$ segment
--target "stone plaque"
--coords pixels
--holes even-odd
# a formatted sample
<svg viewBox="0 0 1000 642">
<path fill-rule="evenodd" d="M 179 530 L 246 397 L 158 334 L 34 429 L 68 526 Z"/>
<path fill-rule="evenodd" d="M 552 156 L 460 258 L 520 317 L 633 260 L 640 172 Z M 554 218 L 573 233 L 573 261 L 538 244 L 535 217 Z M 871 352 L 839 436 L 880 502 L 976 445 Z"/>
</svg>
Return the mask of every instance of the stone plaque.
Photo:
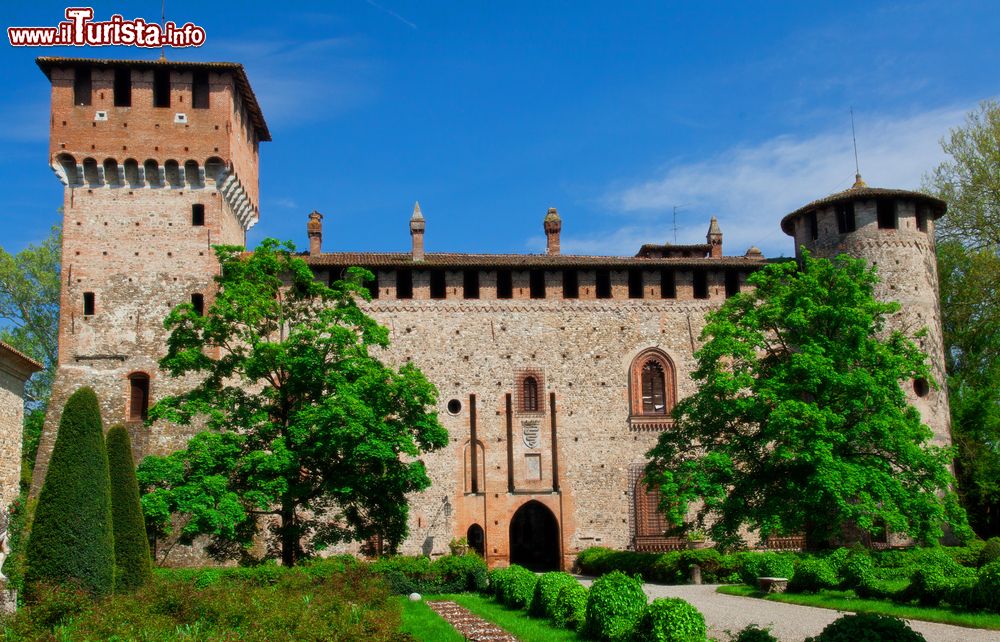
<svg viewBox="0 0 1000 642">
<path fill-rule="evenodd" d="M 541 480 L 541 467 L 540 454 L 525 454 L 525 476 L 527 481 L 536 481 Z"/>
<path fill-rule="evenodd" d="M 537 449 L 540 445 L 541 426 L 539 421 L 526 421 L 522 423 L 523 435 L 523 442 L 526 447 L 530 449 Z"/>
</svg>

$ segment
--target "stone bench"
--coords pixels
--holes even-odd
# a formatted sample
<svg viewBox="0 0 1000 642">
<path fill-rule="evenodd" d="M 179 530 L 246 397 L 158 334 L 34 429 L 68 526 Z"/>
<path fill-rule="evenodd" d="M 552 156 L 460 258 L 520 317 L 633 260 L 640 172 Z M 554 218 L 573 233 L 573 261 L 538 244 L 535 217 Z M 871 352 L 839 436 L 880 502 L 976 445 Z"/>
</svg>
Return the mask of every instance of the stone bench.
<svg viewBox="0 0 1000 642">
<path fill-rule="evenodd" d="M 782 593 L 786 591 L 788 583 L 788 578 L 776 577 L 759 577 L 757 578 L 759 589 L 762 593 Z"/>
</svg>

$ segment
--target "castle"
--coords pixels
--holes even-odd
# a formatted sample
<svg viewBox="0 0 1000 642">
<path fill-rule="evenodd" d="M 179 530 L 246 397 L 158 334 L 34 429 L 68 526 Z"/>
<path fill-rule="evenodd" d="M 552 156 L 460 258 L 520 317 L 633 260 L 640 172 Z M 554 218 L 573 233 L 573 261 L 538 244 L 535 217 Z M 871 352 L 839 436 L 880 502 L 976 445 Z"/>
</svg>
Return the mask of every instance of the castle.
<svg viewBox="0 0 1000 642">
<path fill-rule="evenodd" d="M 389 363 L 415 362 L 440 390 L 439 415 L 451 438 L 448 447 L 424 457 L 433 485 L 411 501 L 410 532 L 403 553 L 443 554 L 453 538 L 464 537 L 494 565 L 518 562 L 537 568 L 568 567 L 578 551 L 593 545 L 651 551 L 682 547 L 684 542 L 666 535 L 655 498 L 639 481 L 646 453 L 672 424 L 668 413 L 676 400 L 695 391 L 690 376 L 706 312 L 744 288 L 747 276 L 767 262 L 755 247 L 738 256 L 724 256 L 721 226 L 712 218 L 704 245 L 647 244 L 633 256 L 579 256 L 560 253 L 561 218 L 550 208 L 542 221 L 547 240 L 546 254 L 473 254 L 424 252 L 427 222 L 417 205 L 410 219 L 411 249 L 395 253 L 324 252 L 322 214 L 309 214 L 307 260 L 318 280 L 333 281 L 349 266 L 364 266 L 375 275 L 366 311 L 390 329 Z M 79 385 L 96 389 L 105 422 L 127 424 L 137 457 L 180 449 L 197 428 L 143 423 L 150 403 L 192 384 L 166 375 L 157 368 L 167 337 L 161 321 L 172 307 L 186 301 L 201 309 L 211 304 L 217 267 L 212 244 L 245 244 L 245 232 L 259 219 L 258 146 L 271 136 L 244 70 L 240 64 L 107 60 L 42 57 L 36 61 L 52 85 L 49 162 L 64 187 L 63 258 L 58 370 L 38 457 L 33 493 L 44 477 L 64 401 Z M 920 339 L 938 383 L 945 381 L 934 244 L 934 221 L 946 212 L 944 202 L 914 191 L 868 188 L 859 178 L 853 188 L 807 204 L 780 222 L 795 244 L 823 257 L 845 252 L 876 263 L 882 278 L 879 295 L 903 304 L 891 324 L 912 334 L 926 326 L 929 332 Z M 950 442 L 947 391 L 918 380 L 906 385 L 907 394 L 941 443 Z M 770 545 L 795 546 L 794 537 Z"/>
</svg>

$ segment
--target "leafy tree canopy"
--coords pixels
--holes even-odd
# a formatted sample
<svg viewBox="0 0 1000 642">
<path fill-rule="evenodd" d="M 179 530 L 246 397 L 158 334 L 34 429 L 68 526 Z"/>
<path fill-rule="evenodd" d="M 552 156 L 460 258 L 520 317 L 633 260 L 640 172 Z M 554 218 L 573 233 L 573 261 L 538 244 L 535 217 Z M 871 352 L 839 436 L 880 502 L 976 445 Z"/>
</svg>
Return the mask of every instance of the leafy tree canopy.
<svg viewBox="0 0 1000 642">
<path fill-rule="evenodd" d="M 682 526 L 690 508 L 697 504 L 698 526 L 708 526 L 713 538 L 725 545 L 741 544 L 741 529 L 748 527 L 763 536 L 804 533 L 811 546 L 829 545 L 851 527 L 876 535 L 883 527 L 928 541 L 940 536 L 945 522 L 965 534 L 964 518 L 950 489 L 953 479 L 947 468 L 950 450 L 928 444 L 933 434 L 907 402 L 899 383 L 918 377 L 930 378 L 924 355 L 908 337 L 886 330 L 885 320 L 899 305 L 877 301 L 872 292 L 878 276 L 862 260 L 841 256 L 833 260 L 815 259 L 804 253 L 801 265 L 791 261 L 767 265 L 747 280 L 753 287 L 726 301 L 720 309 L 708 315 L 693 377 L 699 384 L 698 392 L 680 402 L 674 410 L 675 426 L 662 434 L 646 468 L 647 481 L 661 492 L 661 506 L 671 523 Z"/>
<path fill-rule="evenodd" d="M 209 429 L 193 438 L 187 449 L 165 457 L 146 457 L 138 470 L 147 522 L 166 529 L 171 512 L 186 516 L 181 535 L 211 534 L 220 543 L 249 545 L 262 516 L 274 516 L 283 562 L 290 565 L 309 548 L 350 540 L 378 540 L 388 550 L 395 549 L 407 533 L 407 494 L 427 488 L 431 484 L 419 455 L 445 446 L 448 436 L 433 410 L 437 393 L 431 382 L 411 363 L 396 369 L 380 363 L 377 353 L 388 345 L 388 331 L 363 313 L 356 300 L 369 296 L 363 282 L 372 275 L 361 269 L 348 269 L 344 279 L 329 286 L 315 280 L 307 263 L 293 255 L 293 245 L 266 239 L 252 254 L 228 245 L 215 248 L 222 268 L 217 296 L 203 317 L 188 303 L 175 308 L 164 323 L 171 333 L 161 367 L 174 376 L 197 373 L 203 381 L 186 394 L 162 399 L 150 410 L 150 418 L 187 423 L 200 414 Z"/>
</svg>

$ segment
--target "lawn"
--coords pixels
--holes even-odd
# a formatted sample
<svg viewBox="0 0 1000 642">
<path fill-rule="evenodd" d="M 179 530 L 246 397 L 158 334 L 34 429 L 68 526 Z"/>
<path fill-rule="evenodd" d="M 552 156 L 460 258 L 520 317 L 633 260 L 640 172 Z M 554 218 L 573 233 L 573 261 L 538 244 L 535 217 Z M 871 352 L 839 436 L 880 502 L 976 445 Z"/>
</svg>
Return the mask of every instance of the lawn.
<svg viewBox="0 0 1000 642">
<path fill-rule="evenodd" d="M 953 610 L 945 607 L 933 608 L 899 604 L 886 600 L 861 599 L 856 596 L 853 591 L 826 590 L 815 594 L 764 594 L 754 588 L 744 585 L 726 585 L 718 588 L 717 592 L 729 595 L 758 598 L 787 603 L 859 613 L 866 613 L 886 615 L 907 619 L 933 622 L 981 629 L 1000 630 L 1000 615 L 988 613 L 975 613 Z"/>
<path fill-rule="evenodd" d="M 493 600 L 473 593 L 424 596 L 424 600 L 449 600 L 458 603 L 484 619 L 499 626 L 524 642 L 572 642 L 584 640 L 577 633 L 552 626 L 548 620 L 529 617 L 525 611 L 517 609 L 511 609 L 499 604 Z M 423 602 L 412 603 L 405 599 L 402 616 L 403 620 L 402 631 L 409 633 L 419 640 L 429 642 L 460 640 L 464 639 L 458 634 Z"/>
</svg>

